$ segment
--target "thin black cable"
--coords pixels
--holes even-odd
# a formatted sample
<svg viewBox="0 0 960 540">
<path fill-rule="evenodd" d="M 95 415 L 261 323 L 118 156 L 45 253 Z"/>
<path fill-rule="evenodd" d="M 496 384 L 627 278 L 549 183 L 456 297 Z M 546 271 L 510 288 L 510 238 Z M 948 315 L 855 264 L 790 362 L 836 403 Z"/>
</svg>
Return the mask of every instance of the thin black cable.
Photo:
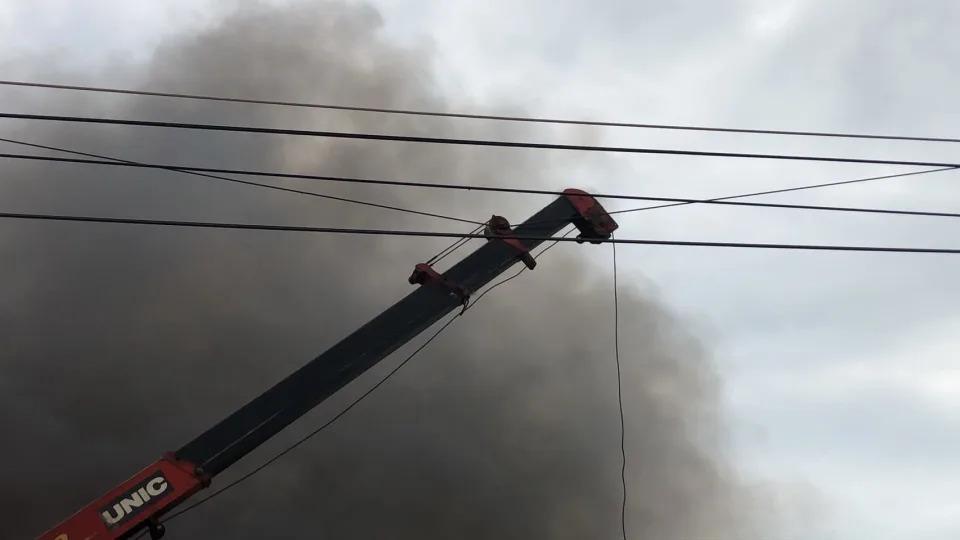
<svg viewBox="0 0 960 540">
<path fill-rule="evenodd" d="M 443 325 L 428 339 L 389 372 L 373 386 L 362 394 L 331 419 L 295 442 L 254 469 L 216 491 L 209 496 L 179 511 L 172 514 L 162 521 L 165 523 L 203 504 L 248 479 L 321 432 L 335 422 L 380 387 L 436 338 L 459 317 L 459 314 L 451 318 Z"/>
<path fill-rule="evenodd" d="M 508 277 L 501 280 L 488 288 L 483 292 L 467 307 L 465 311 L 473 308 L 479 300 L 485 296 L 486 294 L 503 285 L 515 279 L 528 269 L 524 266 L 519 270 L 512 275 Z"/>
<path fill-rule="evenodd" d="M 446 248 L 430 259 L 426 261 L 426 265 L 432 265 L 438 263 L 464 245 L 469 242 L 470 238 L 461 238 Z M 469 234 L 475 234 L 481 230 L 485 225 L 480 225 L 471 231 Z"/>
<path fill-rule="evenodd" d="M 163 521 L 167 522 L 197 507 L 236 485 L 248 479 L 312 437 L 316 435 L 342 416 L 384 383 L 432 341 L 463 313 L 450 319 L 434 334 L 416 350 L 392 370 L 374 386 L 356 399 L 347 407 L 330 420 L 279 453 L 266 462 L 205 498 L 173 514 Z M 477 305 L 480 299 L 493 290 L 519 276 L 527 267 L 523 267 L 520 271 L 488 288 L 469 304 L 465 312 Z M 535 259 L 557 244 L 555 242 L 536 255 Z"/>
<path fill-rule="evenodd" d="M 723 202 L 736 199 L 822 188 L 843 185 L 875 181 L 887 179 L 932 173 L 958 169 L 955 167 L 942 168 L 879 176 L 801 186 L 774 190 L 769 190 L 702 200 L 692 200 L 683 202 L 626 209 L 606 212 L 606 215 L 614 215 L 649 210 L 682 206 L 693 204 L 727 204 L 763 207 L 769 206 L 779 208 L 799 208 L 804 205 L 779 205 L 763 203 L 733 203 Z M 875 209 L 840 207 L 806 207 L 812 209 L 858 212 L 862 210 L 868 213 L 873 213 Z M 542 221 L 533 223 L 555 223 L 555 221 Z M 881 210 L 877 213 L 901 212 Z M 913 215 L 918 215 L 910 211 L 903 211 Z"/>
<path fill-rule="evenodd" d="M 617 396 L 619 407 L 620 431 L 620 444 L 622 464 L 621 468 L 622 494 L 621 524 L 623 540 L 627 540 L 626 525 L 626 511 L 627 497 L 626 474 L 625 429 L 624 410 L 623 405 L 621 367 L 619 347 L 619 316 L 618 283 L 618 270 L 616 250 L 616 243 L 612 244 L 613 274 L 614 323 L 614 344 L 617 379 Z"/>
<path fill-rule="evenodd" d="M 0 153 L 0 158 L 108 166 L 117 166 L 171 170 L 179 172 L 212 172 L 245 176 L 253 176 L 306 179 L 337 182 L 471 191 L 543 195 L 564 195 L 564 191 L 520 188 L 514 188 L 407 181 L 365 179 L 346 177 L 216 168 L 194 167 L 114 161 L 103 161 L 28 155 Z M 661 208 L 691 204 L 716 204 L 751 207 L 769 207 L 773 208 L 890 214 L 935 217 L 960 217 L 960 213 L 932 212 L 908 210 L 895 210 L 853 207 L 841 207 L 768 203 L 733 202 L 727 200 L 756 196 L 900 177 L 925 174 L 957 169 L 958 165 L 925 170 L 774 190 L 714 199 L 697 199 L 654 197 L 607 193 L 589 194 L 595 199 L 610 199 L 662 201 L 673 201 L 669 204 L 608 212 L 612 214 L 623 213 L 646 209 Z M 480 222 L 415 211 L 406 211 L 476 224 Z M 24 143 L 29 146 L 57 150 L 57 148 L 29 143 Z M 20 143 L 9 139 L 0 138 L 0 141 Z"/>
<path fill-rule="evenodd" d="M 363 140 L 511 148 L 599 152 L 635 154 L 647 154 L 781 160 L 932 167 L 960 167 L 958 163 L 870 159 L 821 156 L 724 152 L 632 147 L 598 146 L 486 140 L 364 133 L 274 128 L 217 124 L 207 124 L 68 116 L 0 112 L 0 118 L 45 121 L 150 127 L 229 132 L 237 132 Z"/>
<path fill-rule="evenodd" d="M 798 191 L 858 183 L 901 177 L 939 172 L 958 169 L 956 167 L 943 167 L 945 168 L 930 169 L 921 171 L 863 178 L 788 188 L 755 192 L 732 196 L 722 197 L 701 201 L 703 203 L 722 203 L 729 200 Z M 612 211 L 606 215 L 620 214 L 653 209 L 689 205 L 697 202 L 679 202 L 677 203 Z M 817 208 L 811 207 L 811 209 L 819 209 L 823 210 L 830 209 L 836 211 L 859 211 L 883 213 L 901 213 L 901 211 L 889 211 L 874 209 L 860 209 L 836 207 L 821 207 Z M 799 208 L 800 205 L 769 205 L 773 207 L 794 207 Z M 903 211 L 913 215 L 921 215 L 908 211 Z"/>
<path fill-rule="evenodd" d="M 493 290 L 518 277 L 528 268 L 524 265 L 519 271 L 489 287 L 478 296 L 466 309 L 467 310 L 472 309 L 480 299 Z M 535 260 L 558 244 L 558 241 L 554 241 L 549 245 L 533 256 Z M 566 232 L 561 238 L 566 238 L 577 229 L 573 228 Z"/>
<path fill-rule="evenodd" d="M 161 521 L 166 523 L 200 506 L 221 494 L 249 479 L 287 454 L 324 430 L 343 416 L 381 386 L 436 338 L 460 316 L 468 310 L 465 309 L 460 313 L 452 317 L 429 338 L 389 372 L 379 381 L 353 401 L 345 408 L 332 418 L 278 453 L 257 467 L 204 498 L 174 513 Z M 469 305 L 468 309 L 473 308 L 480 299 L 489 291 L 518 276 L 523 270 L 489 288 Z M 137 537 L 137 540 L 149 531 L 146 530 Z"/>
<path fill-rule="evenodd" d="M 194 94 L 135 90 L 75 85 L 68 85 L 2 80 L 0 85 L 134 95 L 250 104 L 273 105 L 306 108 L 435 117 L 557 124 L 610 127 L 750 134 L 867 139 L 954 143 L 960 142 L 959 138 L 926 137 L 913 136 L 784 130 L 730 128 L 698 126 L 581 120 L 535 117 L 454 113 L 392 108 L 369 107 L 239 98 Z"/>
<path fill-rule="evenodd" d="M 440 261 L 448 255 L 454 252 L 467 243 L 470 239 L 462 238 L 453 242 L 453 243 L 442 250 L 434 256 L 427 260 L 425 264 L 432 265 Z M 474 229 L 471 234 L 475 233 L 478 229 Z"/>
<path fill-rule="evenodd" d="M 331 200 L 396 211 L 459 222 L 477 224 L 481 222 L 428 212 L 415 210 L 394 206 L 329 195 L 313 192 L 216 175 L 203 172 L 187 170 L 172 166 L 158 166 L 157 168 L 174 172 L 252 186 L 310 196 Z M 109 160 L 115 164 L 131 166 L 142 166 L 146 164 L 118 158 L 96 154 L 77 151 L 59 147 L 44 145 L 0 137 L 0 141 L 25 146 L 39 148 L 76 155 L 91 157 L 103 160 Z M 53 158 L 49 161 L 62 161 L 62 159 Z"/>
<path fill-rule="evenodd" d="M 621 515 L 621 521 L 623 540 L 627 540 L 626 529 L 626 499 L 627 495 L 626 484 L 625 423 L 622 397 L 621 368 L 619 353 L 619 316 L 618 293 L 618 270 L 616 254 L 616 244 L 612 244 L 613 254 L 613 282 L 614 304 L 614 339 L 617 374 L 618 399 L 620 414 L 621 440 L 621 456 L 622 460 L 621 475 L 623 493 Z M 524 265 L 519 271 L 495 284 L 482 293 L 468 309 L 472 308 L 483 296 L 500 286 L 520 276 L 527 269 Z M 535 260 L 559 243 L 555 241 L 535 255 Z M 577 229 L 570 229 L 561 237 L 567 237 Z"/>
<path fill-rule="evenodd" d="M 450 319 L 422 344 L 389 372 L 376 384 L 358 397 L 345 408 L 331 419 L 295 442 L 262 464 L 227 485 L 201 500 L 172 514 L 162 521 L 165 523 L 203 504 L 213 498 L 250 478 L 288 453 L 328 427 L 380 387 L 435 339 L 460 316 L 477 305 L 480 299 L 491 291 L 520 275 L 527 267 L 523 267 L 519 272 L 497 283 L 490 287 L 470 303 L 468 307 Z M 554 242 L 533 258 L 537 258 L 554 246 L 558 242 Z"/>
<path fill-rule="evenodd" d="M 367 229 L 278 225 L 216 222 L 134 219 L 130 218 L 108 218 L 104 217 L 0 212 L 0 218 L 49 221 L 101 223 L 220 229 L 300 232 L 417 237 L 472 238 L 487 239 L 483 234 L 473 234 L 407 230 Z M 611 243 L 645 245 L 662 245 L 696 247 L 717 247 L 796 250 L 877 252 L 948 254 L 960 254 L 960 249 L 833 245 L 720 242 L 633 239 L 610 239 L 596 240 L 601 243 Z M 512 235 L 515 239 L 546 242 L 550 241 L 583 243 L 580 238 L 520 235 Z"/>
</svg>

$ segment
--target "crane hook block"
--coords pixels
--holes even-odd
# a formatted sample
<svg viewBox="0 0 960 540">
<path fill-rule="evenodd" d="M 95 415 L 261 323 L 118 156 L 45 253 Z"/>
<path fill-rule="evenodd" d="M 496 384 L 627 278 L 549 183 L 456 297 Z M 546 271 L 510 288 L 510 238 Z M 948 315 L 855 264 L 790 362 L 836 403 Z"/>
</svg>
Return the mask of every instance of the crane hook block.
<svg viewBox="0 0 960 540">
<path fill-rule="evenodd" d="M 520 251 L 519 257 L 529 270 L 533 270 L 536 265 L 536 261 L 529 252 L 529 248 L 522 242 L 518 239 L 514 237 L 513 231 L 508 220 L 501 216 L 493 215 L 490 220 L 486 223 L 484 230 L 484 236 L 489 240 L 498 239 Z"/>
</svg>

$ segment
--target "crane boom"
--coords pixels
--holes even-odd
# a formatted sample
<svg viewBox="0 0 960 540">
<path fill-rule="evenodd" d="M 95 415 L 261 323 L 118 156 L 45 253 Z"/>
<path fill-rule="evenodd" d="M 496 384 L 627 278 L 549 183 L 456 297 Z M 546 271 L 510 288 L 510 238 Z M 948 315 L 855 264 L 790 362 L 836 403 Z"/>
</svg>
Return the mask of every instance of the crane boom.
<svg viewBox="0 0 960 540">
<path fill-rule="evenodd" d="M 559 197 L 515 229 L 502 217 L 494 215 L 486 227 L 488 242 L 441 275 L 427 264 L 418 264 L 408 280 L 419 287 L 319 356 L 276 384 L 176 451 L 166 453 L 162 457 L 42 535 L 37 540 L 103 540 L 126 539 L 148 527 L 154 540 L 161 537 L 165 530 L 159 518 L 174 507 L 210 484 L 213 478 L 453 310 L 468 303 L 471 295 L 521 260 L 531 269 L 536 265 L 529 251 L 544 241 L 525 239 L 550 237 L 571 223 L 578 227 L 581 241 L 599 243 L 610 236 L 618 225 L 593 197 L 580 190 L 568 189 Z"/>
</svg>

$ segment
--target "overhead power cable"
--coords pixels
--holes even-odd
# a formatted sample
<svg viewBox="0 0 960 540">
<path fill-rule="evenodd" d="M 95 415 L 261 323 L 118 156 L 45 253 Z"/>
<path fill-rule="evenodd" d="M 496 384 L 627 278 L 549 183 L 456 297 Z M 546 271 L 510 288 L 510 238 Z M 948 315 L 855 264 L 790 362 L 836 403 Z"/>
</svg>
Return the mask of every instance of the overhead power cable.
<svg viewBox="0 0 960 540">
<path fill-rule="evenodd" d="M 628 213 L 647 210 L 680 206 L 697 203 L 738 204 L 723 202 L 736 199 L 791 192 L 859 183 L 940 172 L 957 169 L 957 167 L 943 167 L 945 168 L 930 169 L 912 172 L 862 178 L 779 189 L 754 192 L 739 195 L 715 198 L 707 200 L 701 200 L 693 202 L 684 202 L 619 210 L 608 212 L 608 215 Z M 856 209 L 852 208 L 841 210 L 842 207 L 819 207 L 825 209 L 829 208 L 836 211 L 864 211 L 871 212 L 877 209 Z M 771 207 L 781 207 L 786 206 L 799 207 L 804 205 L 774 205 Z M 752 206 L 767 205 L 763 203 L 749 205 Z M 881 211 L 882 214 L 888 211 Z M 891 211 L 897 213 L 900 211 Z"/>
<path fill-rule="evenodd" d="M 732 203 L 722 202 L 736 199 L 791 192 L 867 182 L 953 170 L 957 168 L 949 167 L 888 175 L 876 176 L 808 185 L 772 190 L 768 190 L 702 200 L 696 200 L 610 211 L 605 214 L 610 215 L 630 213 L 641 211 L 683 206 L 691 204 L 732 204 L 736 205 L 745 203 Z M 772 204 L 768 206 L 779 208 L 790 207 L 788 208 L 827 209 L 838 211 L 862 211 L 871 212 L 875 209 L 867 209 L 836 207 L 813 207 L 805 205 L 780 205 Z M 755 206 L 762 207 L 769 205 L 766 203 L 746 203 L 746 206 Z M 889 213 L 885 209 L 879 213 Z M 893 210 L 894 214 L 900 211 Z"/>
<path fill-rule="evenodd" d="M 365 179 L 348 177 L 287 173 L 223 168 L 195 167 L 163 164 L 138 163 L 121 160 L 92 160 L 21 154 L 0 153 L 0 158 L 106 166 L 114 166 L 168 170 L 186 173 L 212 173 L 248 176 L 304 179 L 335 182 L 456 190 L 545 195 L 563 195 L 563 191 L 425 182 Z M 613 211 L 608 214 L 626 213 L 648 208 L 655 208 L 693 204 L 714 204 L 753 207 L 870 213 L 935 217 L 960 217 L 960 213 L 850 207 L 731 201 L 725 198 L 703 199 L 660 197 L 621 194 L 599 193 L 590 195 L 599 199 L 637 200 L 676 203 L 654 207 L 647 207 Z M 895 174 L 767 191 L 733 197 L 738 198 L 786 192 L 938 172 L 957 169 L 952 166 L 934 169 Z M 1 141 L 95 157 L 96 155 L 70 151 L 48 146 L 0 138 Z M 474 224 L 480 222 L 406 209 L 400 209 L 407 212 Z M 308 194 L 312 193 L 255 183 L 255 185 Z M 215 177 L 226 180 L 244 183 L 240 180 Z M 376 204 L 357 201 L 348 201 L 369 205 Z M 318 196 L 331 198 L 331 196 L 314 194 Z"/>
<path fill-rule="evenodd" d="M 536 123 L 606 127 L 708 132 L 792 136 L 864 139 L 955 143 L 960 142 L 960 138 L 911 136 L 811 131 L 733 128 L 681 125 L 581 120 L 522 116 L 456 113 L 394 108 L 353 106 L 289 101 L 237 98 L 198 94 L 151 91 L 89 86 L 55 84 L 18 81 L 0 80 L 0 85 L 65 90 L 147 96 L 209 101 L 294 107 L 332 110 L 417 116 Z"/>
<path fill-rule="evenodd" d="M 139 219 L 29 213 L 0 212 L 0 218 L 30 220 L 144 225 L 178 227 L 243 230 L 277 231 L 409 237 L 471 238 L 488 239 L 484 234 L 475 234 L 406 230 L 370 229 L 237 223 Z M 639 245 L 662 245 L 700 247 L 721 247 L 800 250 L 919 253 L 960 254 L 960 249 L 832 245 L 686 241 L 611 238 L 599 241 L 603 243 L 634 244 Z M 519 240 L 569 242 L 583 243 L 579 238 L 573 238 L 515 235 L 511 237 Z"/>
<path fill-rule="evenodd" d="M 823 156 L 722 152 L 651 148 L 578 145 L 434 137 L 292 129 L 216 124 L 207 124 L 120 119 L 16 113 L 0 113 L 0 118 L 43 121 L 168 128 L 209 131 L 237 132 L 348 139 L 492 147 L 640 154 L 783 160 L 930 167 L 960 167 L 959 163 L 853 158 Z"/>
<path fill-rule="evenodd" d="M 452 216 L 415 210 L 392 205 L 388 205 L 285 187 L 217 175 L 206 172 L 181 169 L 173 166 L 157 166 L 149 168 L 161 169 L 184 174 L 215 179 L 228 182 L 258 187 L 326 199 L 424 216 L 466 223 L 483 225 L 482 222 L 464 219 Z M 51 150 L 59 152 L 96 158 L 110 161 L 97 161 L 101 165 L 116 165 L 136 167 L 145 166 L 141 163 L 108 156 L 84 152 L 1 137 L 0 141 L 18 145 Z M 44 161 L 64 161 L 66 158 L 56 158 L 44 156 L 29 156 L 23 159 L 40 158 Z M 87 160 L 71 160 L 83 162 Z"/>
</svg>

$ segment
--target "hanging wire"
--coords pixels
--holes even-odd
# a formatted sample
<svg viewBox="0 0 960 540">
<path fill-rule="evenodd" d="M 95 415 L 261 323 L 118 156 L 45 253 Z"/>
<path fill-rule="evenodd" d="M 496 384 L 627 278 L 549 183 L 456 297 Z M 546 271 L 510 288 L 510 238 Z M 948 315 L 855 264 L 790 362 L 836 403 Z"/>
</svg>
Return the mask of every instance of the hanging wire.
<svg viewBox="0 0 960 540">
<path fill-rule="evenodd" d="M 627 497 L 626 474 L 625 427 L 624 413 L 622 393 L 622 382 L 619 339 L 619 305 L 618 282 L 618 269 L 616 249 L 616 244 L 612 242 L 613 278 L 614 345 L 617 379 L 617 396 L 619 408 L 621 464 L 622 500 L 621 517 L 621 527 L 623 540 L 627 540 L 626 525 L 626 513 Z"/>
<path fill-rule="evenodd" d="M 452 317 L 445 323 L 428 339 L 389 372 L 373 386 L 362 394 L 335 416 L 323 424 L 284 449 L 257 467 L 201 500 L 174 513 L 162 520 L 164 524 L 192 510 L 249 479 L 287 454 L 323 431 L 352 409 L 384 384 L 396 373 L 422 351 L 453 323 L 469 309 L 475 307 L 481 298 L 491 291 L 520 275 L 526 266 L 514 275 L 490 287 L 469 304 L 468 308 L 463 310 L 458 314 Z M 553 242 L 534 257 L 540 256 L 557 244 L 557 242 Z M 576 229 L 573 229 L 566 234 L 568 235 Z M 144 531 L 138 538 L 149 531 Z"/>
</svg>

